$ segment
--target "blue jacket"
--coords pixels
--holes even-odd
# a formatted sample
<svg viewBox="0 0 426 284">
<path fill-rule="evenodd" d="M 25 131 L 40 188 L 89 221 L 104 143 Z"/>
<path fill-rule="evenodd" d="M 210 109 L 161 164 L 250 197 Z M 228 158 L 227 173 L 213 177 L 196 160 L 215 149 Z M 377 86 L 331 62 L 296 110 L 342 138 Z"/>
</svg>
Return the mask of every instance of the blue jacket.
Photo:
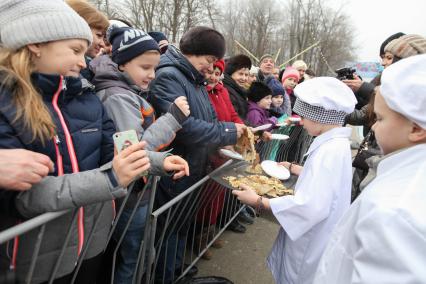
<svg viewBox="0 0 426 284">
<path fill-rule="evenodd" d="M 44 145 L 38 140 L 32 141 L 31 131 L 25 129 L 22 120 L 14 121 L 16 110 L 11 92 L 0 85 L 0 149 L 22 148 L 47 155 L 55 163 L 55 171 L 27 191 L 13 194 L 5 194 L 9 191 L 3 191 L 0 197 L 13 197 L 9 201 L 22 217 L 29 218 L 47 212 L 80 207 L 84 207 L 84 217 L 83 221 L 84 235 L 77 228 L 77 223 L 70 212 L 47 224 L 34 274 L 33 283 L 46 281 L 63 245 L 68 227 L 72 224 L 72 234 L 57 276 L 60 277 L 71 272 L 77 259 L 78 235 L 84 237 L 83 245 L 87 242 L 88 232 L 92 231 L 96 215 L 101 218 L 94 232 L 94 239 L 87 253 L 86 258 L 94 257 L 103 251 L 114 215 L 111 200 L 122 196 L 127 192 L 117 186 L 117 181 L 110 167 L 102 166 L 113 159 L 113 145 L 112 136 L 115 130 L 112 122 L 108 117 L 100 101 L 89 87 L 83 87 L 83 82 L 78 78 L 65 77 L 62 81 L 62 90 L 60 76 L 34 73 L 31 80 L 37 88 L 56 126 L 57 138 L 46 141 Z M 25 277 L 37 235 L 36 229 L 20 237 L 16 272 L 18 277 Z M 71 136 L 77 159 L 79 174 L 66 175 L 73 172 L 69 150 L 66 143 L 65 132 L 58 113 L 54 108 L 53 97 L 58 91 L 57 104 Z M 63 160 L 64 175 L 57 177 L 60 162 L 57 158 L 55 143 Z M 2 215 L 0 224 L 2 228 L 14 219 Z M 9 254 L 1 247 L 0 255 L 2 259 Z"/>
<path fill-rule="evenodd" d="M 170 147 L 173 153 L 181 156 L 188 161 L 190 172 L 190 176 L 173 181 L 171 177 L 162 178 L 160 182 L 160 191 L 166 191 L 168 196 L 166 199 L 170 199 L 182 192 L 201 178 L 206 174 L 206 168 L 208 153 L 218 147 L 228 145 L 234 145 L 237 140 L 237 134 L 235 124 L 227 122 L 218 122 L 215 112 L 209 100 L 204 76 L 196 70 L 193 66 L 176 47 L 169 45 L 167 52 L 161 56 L 161 60 L 156 72 L 156 77 L 151 84 L 150 100 L 154 107 L 157 113 L 166 113 L 171 103 L 179 96 L 186 96 L 189 104 L 191 113 L 189 117 L 182 125 L 182 129 L 176 133 L 177 135 Z"/>
</svg>

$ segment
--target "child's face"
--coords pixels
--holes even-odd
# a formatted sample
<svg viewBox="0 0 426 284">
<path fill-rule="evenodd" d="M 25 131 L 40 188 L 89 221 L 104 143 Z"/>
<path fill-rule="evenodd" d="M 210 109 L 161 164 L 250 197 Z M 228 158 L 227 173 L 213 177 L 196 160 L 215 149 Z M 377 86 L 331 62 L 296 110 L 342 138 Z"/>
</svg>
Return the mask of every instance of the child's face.
<svg viewBox="0 0 426 284">
<path fill-rule="evenodd" d="M 297 83 L 296 79 L 292 77 L 288 77 L 284 82 L 283 84 L 284 88 L 289 89 L 294 89 L 297 84 Z"/>
<path fill-rule="evenodd" d="M 269 95 L 263 98 L 259 101 L 257 103 L 258 106 L 263 109 L 270 109 L 272 101 L 272 95 Z"/>
<path fill-rule="evenodd" d="M 221 75 L 221 72 L 219 68 L 214 68 L 209 69 L 206 75 L 206 78 L 209 86 L 213 88 L 219 83 Z"/>
<path fill-rule="evenodd" d="M 232 73 L 231 77 L 240 87 L 244 88 L 247 83 L 249 75 L 249 69 L 247 68 L 242 68 Z"/>
<path fill-rule="evenodd" d="M 94 58 L 100 54 L 101 49 L 105 48 L 104 36 L 104 32 L 102 29 L 96 28 L 91 28 L 93 39 L 93 41 L 91 45 L 88 49 L 86 53 L 86 55 L 92 58 Z"/>
<path fill-rule="evenodd" d="M 319 136 L 322 132 L 322 124 L 319 123 L 311 120 L 304 117 L 301 117 L 301 122 L 300 120 L 299 125 L 303 126 L 303 128 L 307 131 L 309 135 L 314 136 Z"/>
<path fill-rule="evenodd" d="M 144 90 L 148 89 L 149 84 L 155 77 L 155 69 L 158 65 L 160 61 L 160 54 L 156 50 L 152 52 L 146 52 L 134 58 L 130 61 L 120 66 L 120 70 L 121 70 L 127 73 L 137 86 Z"/>
<path fill-rule="evenodd" d="M 278 80 L 279 79 L 279 75 L 280 69 L 278 68 L 273 68 L 273 70 L 272 74 L 275 78 L 276 79 Z"/>
<path fill-rule="evenodd" d="M 385 53 L 382 58 L 381 65 L 385 68 L 386 68 L 392 64 L 393 62 L 394 56 L 393 54 L 389 52 L 385 52 Z"/>
<path fill-rule="evenodd" d="M 398 113 L 390 109 L 387 105 L 382 95 L 377 90 L 374 103 L 374 111 L 376 115 L 376 121 L 372 128 L 375 134 L 376 139 L 383 153 L 388 154 L 403 148 L 411 146 L 410 142 L 408 138 L 414 124 Z"/>
<path fill-rule="evenodd" d="M 86 68 L 85 58 L 84 56 L 88 47 L 88 41 L 81 39 L 69 39 L 65 40 L 62 40 L 39 44 L 38 45 L 32 44 L 27 46 L 34 55 L 32 61 L 36 72 L 48 74 L 57 74 L 67 76 L 78 77 L 82 69 Z"/>
<path fill-rule="evenodd" d="M 278 108 L 279 106 L 280 108 L 283 103 L 284 99 L 282 95 L 280 95 L 272 97 L 272 106 Z"/>
</svg>

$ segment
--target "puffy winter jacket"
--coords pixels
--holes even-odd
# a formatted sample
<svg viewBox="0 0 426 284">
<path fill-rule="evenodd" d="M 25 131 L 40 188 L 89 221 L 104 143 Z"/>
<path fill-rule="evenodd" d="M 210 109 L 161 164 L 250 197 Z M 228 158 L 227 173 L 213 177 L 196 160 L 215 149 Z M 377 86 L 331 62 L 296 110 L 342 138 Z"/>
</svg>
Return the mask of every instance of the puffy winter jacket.
<svg viewBox="0 0 426 284">
<path fill-rule="evenodd" d="M 115 131 L 112 121 L 108 118 L 100 101 L 88 86 L 83 86 L 83 79 L 34 73 L 32 79 L 50 113 L 56 128 L 56 137 L 44 144 L 37 140 L 33 141 L 31 131 L 25 129 L 22 120 L 14 121 L 16 112 L 12 93 L 5 88 L 0 88 L 0 148 L 22 148 L 48 155 L 55 164 L 55 171 L 29 190 L 15 195 L 13 199 L 15 209 L 23 218 L 30 218 L 43 213 L 81 207 L 77 219 L 71 219 L 73 214 L 69 213 L 46 224 L 44 237 L 40 248 L 38 260 L 34 271 L 32 283 L 38 283 L 48 280 L 65 240 L 68 229 L 71 225 L 71 236 L 67 245 L 56 278 L 72 272 L 83 245 L 87 243 L 88 233 L 94 229 L 94 221 L 98 215 L 99 221 L 94 232 L 94 238 L 85 256 L 88 259 L 100 254 L 105 247 L 112 220 L 114 216 L 112 199 L 124 196 L 127 191 L 119 186 L 109 163 L 113 157 L 113 147 L 112 136 Z M 24 278 L 28 270 L 39 230 L 34 230 L 19 237 L 19 244 L 17 250 L 16 274 L 21 282 Z M 2 216 L 0 230 L 11 224 L 20 221 L 19 219 Z M 2 245 L 0 252 L 2 262 L 11 255 L 12 247 Z"/>
<path fill-rule="evenodd" d="M 176 47 L 169 45 L 167 52 L 161 56 L 161 60 L 156 72 L 156 77 L 151 84 L 151 101 L 155 109 L 159 113 L 166 113 L 170 105 L 178 96 L 186 96 L 190 109 L 191 113 L 188 119 L 182 124 L 182 128 L 177 134 L 175 139 L 170 146 L 173 153 L 181 156 L 188 162 L 190 170 L 190 176 L 175 181 L 170 177 L 160 179 L 158 194 L 160 200 L 159 204 L 166 202 L 179 194 L 192 185 L 205 175 L 208 154 L 209 150 L 212 151 L 221 146 L 235 144 L 237 139 L 237 131 L 234 123 L 224 122 L 218 122 L 216 118 L 215 112 L 208 98 L 204 76 L 196 70 L 193 66 Z"/>
</svg>

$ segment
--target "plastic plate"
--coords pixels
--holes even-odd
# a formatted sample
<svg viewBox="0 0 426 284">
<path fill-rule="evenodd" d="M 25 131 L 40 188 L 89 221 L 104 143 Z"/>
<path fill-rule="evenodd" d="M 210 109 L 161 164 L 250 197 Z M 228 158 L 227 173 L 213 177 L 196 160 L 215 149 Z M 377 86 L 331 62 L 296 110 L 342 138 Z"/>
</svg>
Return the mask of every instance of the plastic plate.
<svg viewBox="0 0 426 284">
<path fill-rule="evenodd" d="M 261 166 L 265 173 L 272 177 L 278 178 L 278 179 L 282 180 L 286 180 L 290 177 L 290 173 L 288 169 L 282 165 L 278 165 L 278 163 L 274 161 L 270 160 L 266 160 L 261 163 Z"/>
</svg>

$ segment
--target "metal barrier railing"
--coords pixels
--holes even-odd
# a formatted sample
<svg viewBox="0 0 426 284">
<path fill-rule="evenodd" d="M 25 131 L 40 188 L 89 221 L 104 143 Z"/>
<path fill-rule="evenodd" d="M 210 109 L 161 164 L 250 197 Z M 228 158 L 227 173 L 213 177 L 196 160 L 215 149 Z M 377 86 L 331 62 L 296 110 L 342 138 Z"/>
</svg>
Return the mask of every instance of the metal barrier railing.
<svg viewBox="0 0 426 284">
<path fill-rule="evenodd" d="M 158 177 L 150 177 L 143 190 L 137 193 L 137 200 L 126 223 L 122 232 L 118 232 L 118 236 L 112 237 L 115 231 L 117 235 L 117 223 L 134 188 L 129 188 L 128 193 L 118 211 L 107 238 L 107 246 L 112 246 L 110 258 L 110 265 L 103 265 L 103 273 L 110 272 L 110 276 L 103 279 L 102 283 L 114 283 L 114 278 L 120 246 L 140 204 L 149 189 L 151 193 L 148 203 L 147 218 L 143 238 L 139 247 L 137 261 L 133 276 L 133 283 L 162 283 L 175 282 L 184 277 L 190 269 L 213 243 L 244 207 L 231 193 L 228 189 L 214 182 L 209 174 L 168 202 L 153 212 L 153 208 L 158 181 Z M 58 278 L 58 273 L 72 234 L 72 224 L 76 222 L 78 209 L 55 212 L 51 212 L 43 214 L 0 232 L 0 245 L 12 241 L 15 237 L 27 234 L 39 229 L 33 248 L 29 268 L 25 275 L 15 275 L 14 271 L 0 271 L 0 283 L 33 283 L 34 272 L 41 263 L 39 263 L 39 254 L 46 229 L 49 223 L 69 213 L 72 220 L 67 230 L 62 232 L 64 240 L 57 258 L 46 280 L 47 283 L 51 283 Z M 100 215 L 106 203 L 100 206 L 95 217 L 93 226 L 87 237 L 71 277 L 70 284 L 75 282 L 86 255 L 91 245 L 96 241 L 94 234 L 101 219 Z M 219 169 L 231 164 L 230 160 Z M 112 239 L 116 239 L 116 243 L 112 245 Z M 203 235 L 209 235 L 205 239 Z M 189 263 L 185 267 L 184 263 Z M 14 276 L 19 276 L 16 280 Z"/>
<path fill-rule="evenodd" d="M 245 207 L 232 195 L 230 190 L 218 184 L 211 179 L 211 175 L 232 163 L 229 161 L 199 181 L 179 195 L 153 212 L 151 216 L 151 235 L 149 248 L 157 254 L 150 254 L 148 261 L 149 265 L 146 276 L 146 283 L 175 283 L 184 277 L 226 228 L 236 217 L 241 210 Z M 217 211 L 221 212 L 219 217 Z"/>
<path fill-rule="evenodd" d="M 273 130 L 272 133 L 289 135 L 289 139 L 285 140 L 273 140 L 265 142 L 263 140 L 256 145 L 256 149 L 260 156 L 260 160 L 273 160 L 279 162 L 283 161 L 296 162 L 303 165 L 303 156 L 307 151 L 313 139 L 303 128 L 302 126 L 289 126 L 285 127 L 281 127 Z"/>
</svg>

